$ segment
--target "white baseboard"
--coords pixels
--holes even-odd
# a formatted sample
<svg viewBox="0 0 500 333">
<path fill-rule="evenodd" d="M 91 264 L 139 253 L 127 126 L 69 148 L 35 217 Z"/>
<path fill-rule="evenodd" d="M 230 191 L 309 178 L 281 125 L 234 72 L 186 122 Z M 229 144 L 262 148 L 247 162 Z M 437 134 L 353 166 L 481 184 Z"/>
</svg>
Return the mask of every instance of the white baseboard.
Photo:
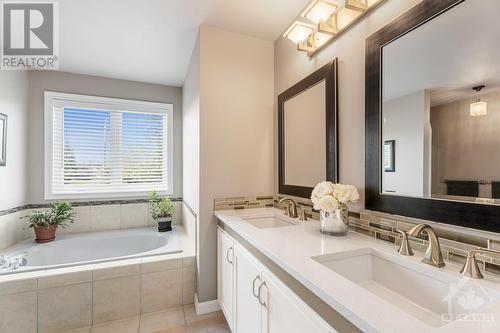
<svg viewBox="0 0 500 333">
<path fill-rule="evenodd" d="M 221 310 L 220 306 L 217 300 L 209 301 L 200 303 L 198 300 L 198 296 L 199 295 L 195 294 L 195 308 L 197 315 L 201 315 L 219 311 L 220 310 Z"/>
</svg>

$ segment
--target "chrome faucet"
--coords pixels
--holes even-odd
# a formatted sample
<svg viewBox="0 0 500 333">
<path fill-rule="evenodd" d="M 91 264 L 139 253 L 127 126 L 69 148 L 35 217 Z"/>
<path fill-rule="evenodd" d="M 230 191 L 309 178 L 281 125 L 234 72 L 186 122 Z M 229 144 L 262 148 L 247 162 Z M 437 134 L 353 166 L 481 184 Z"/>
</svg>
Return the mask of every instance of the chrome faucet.
<svg viewBox="0 0 500 333">
<path fill-rule="evenodd" d="M 426 224 L 419 224 L 412 228 L 408 232 L 409 236 L 416 237 L 424 233 L 428 236 L 429 245 L 425 253 L 424 258 L 421 262 L 437 267 L 441 267 L 446 266 L 443 259 L 438 237 L 434 231 L 432 227 Z"/>
<path fill-rule="evenodd" d="M 481 254 L 499 256 L 500 258 L 500 252 L 498 251 L 483 248 L 479 248 L 474 250 L 469 250 L 466 261 L 460 273 L 464 276 L 475 279 L 483 279 L 484 277 L 481 272 L 477 263 L 475 256 L 477 254 Z"/>
<path fill-rule="evenodd" d="M 285 216 L 286 215 L 292 218 L 297 218 L 299 217 L 297 209 L 297 202 L 294 200 L 288 197 L 285 197 L 280 200 L 279 201 L 280 204 L 286 202 L 290 203 L 284 208 L 285 212 Z"/>
</svg>

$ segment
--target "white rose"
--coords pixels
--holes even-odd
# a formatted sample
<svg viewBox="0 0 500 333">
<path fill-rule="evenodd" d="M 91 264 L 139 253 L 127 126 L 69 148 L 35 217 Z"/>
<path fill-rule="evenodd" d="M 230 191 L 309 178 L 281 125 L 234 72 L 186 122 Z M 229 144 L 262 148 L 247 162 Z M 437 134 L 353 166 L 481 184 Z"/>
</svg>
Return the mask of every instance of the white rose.
<svg viewBox="0 0 500 333">
<path fill-rule="evenodd" d="M 359 198 L 359 194 L 355 186 L 351 185 L 338 184 L 334 184 L 333 196 L 340 202 L 345 204 L 345 203 L 357 201 Z"/>
<path fill-rule="evenodd" d="M 331 195 L 326 195 L 319 199 L 319 208 L 324 211 L 331 212 L 332 212 L 336 211 L 339 207 L 339 203 L 336 198 Z"/>
<path fill-rule="evenodd" d="M 319 199 L 326 195 L 328 195 L 332 194 L 333 190 L 333 184 L 330 182 L 324 181 L 319 183 L 318 183 L 312 192 L 311 199 L 316 198 L 314 199 Z"/>
<path fill-rule="evenodd" d="M 351 202 L 355 202 L 359 200 L 360 196 L 358 191 L 356 187 L 352 185 L 349 186 L 351 187 L 350 194 L 350 200 Z"/>
<path fill-rule="evenodd" d="M 313 208 L 314 210 L 318 210 L 320 209 L 319 202 L 319 198 L 312 196 L 311 195 L 311 199 L 313 204 Z"/>
</svg>

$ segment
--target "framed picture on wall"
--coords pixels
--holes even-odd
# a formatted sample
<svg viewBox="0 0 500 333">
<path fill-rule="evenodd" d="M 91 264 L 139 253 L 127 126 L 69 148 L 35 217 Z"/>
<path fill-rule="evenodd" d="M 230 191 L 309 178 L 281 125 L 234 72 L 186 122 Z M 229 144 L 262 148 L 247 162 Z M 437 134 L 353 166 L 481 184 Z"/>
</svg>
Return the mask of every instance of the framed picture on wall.
<svg viewBox="0 0 500 333">
<path fill-rule="evenodd" d="M 395 140 L 389 140 L 384 142 L 383 157 L 384 171 L 387 172 L 395 172 Z"/>
<path fill-rule="evenodd" d="M 7 115 L 1 114 L 0 112 L 0 166 L 5 166 L 6 164 L 6 150 L 7 130 Z"/>
</svg>

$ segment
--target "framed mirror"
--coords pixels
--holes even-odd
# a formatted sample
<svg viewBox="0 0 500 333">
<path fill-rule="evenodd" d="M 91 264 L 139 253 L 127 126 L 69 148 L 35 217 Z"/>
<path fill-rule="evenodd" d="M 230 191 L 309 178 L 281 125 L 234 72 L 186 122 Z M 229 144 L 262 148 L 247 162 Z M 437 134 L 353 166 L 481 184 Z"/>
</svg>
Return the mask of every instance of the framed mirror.
<svg viewBox="0 0 500 333">
<path fill-rule="evenodd" d="M 6 151 L 7 131 L 7 115 L 3 114 L 0 114 L 0 166 L 5 166 L 6 164 Z"/>
<path fill-rule="evenodd" d="M 500 31 L 499 2 L 475 0 L 424 0 L 369 38 L 366 43 L 366 209 L 491 231 L 500 232 L 500 128 L 500 47 L 496 41 L 496 32 Z"/>
<path fill-rule="evenodd" d="M 278 117 L 279 193 L 294 196 L 309 198 L 313 188 L 317 183 L 324 180 L 337 181 L 338 177 L 338 142 L 337 71 L 337 60 L 335 59 L 299 82 L 278 96 Z"/>
</svg>

